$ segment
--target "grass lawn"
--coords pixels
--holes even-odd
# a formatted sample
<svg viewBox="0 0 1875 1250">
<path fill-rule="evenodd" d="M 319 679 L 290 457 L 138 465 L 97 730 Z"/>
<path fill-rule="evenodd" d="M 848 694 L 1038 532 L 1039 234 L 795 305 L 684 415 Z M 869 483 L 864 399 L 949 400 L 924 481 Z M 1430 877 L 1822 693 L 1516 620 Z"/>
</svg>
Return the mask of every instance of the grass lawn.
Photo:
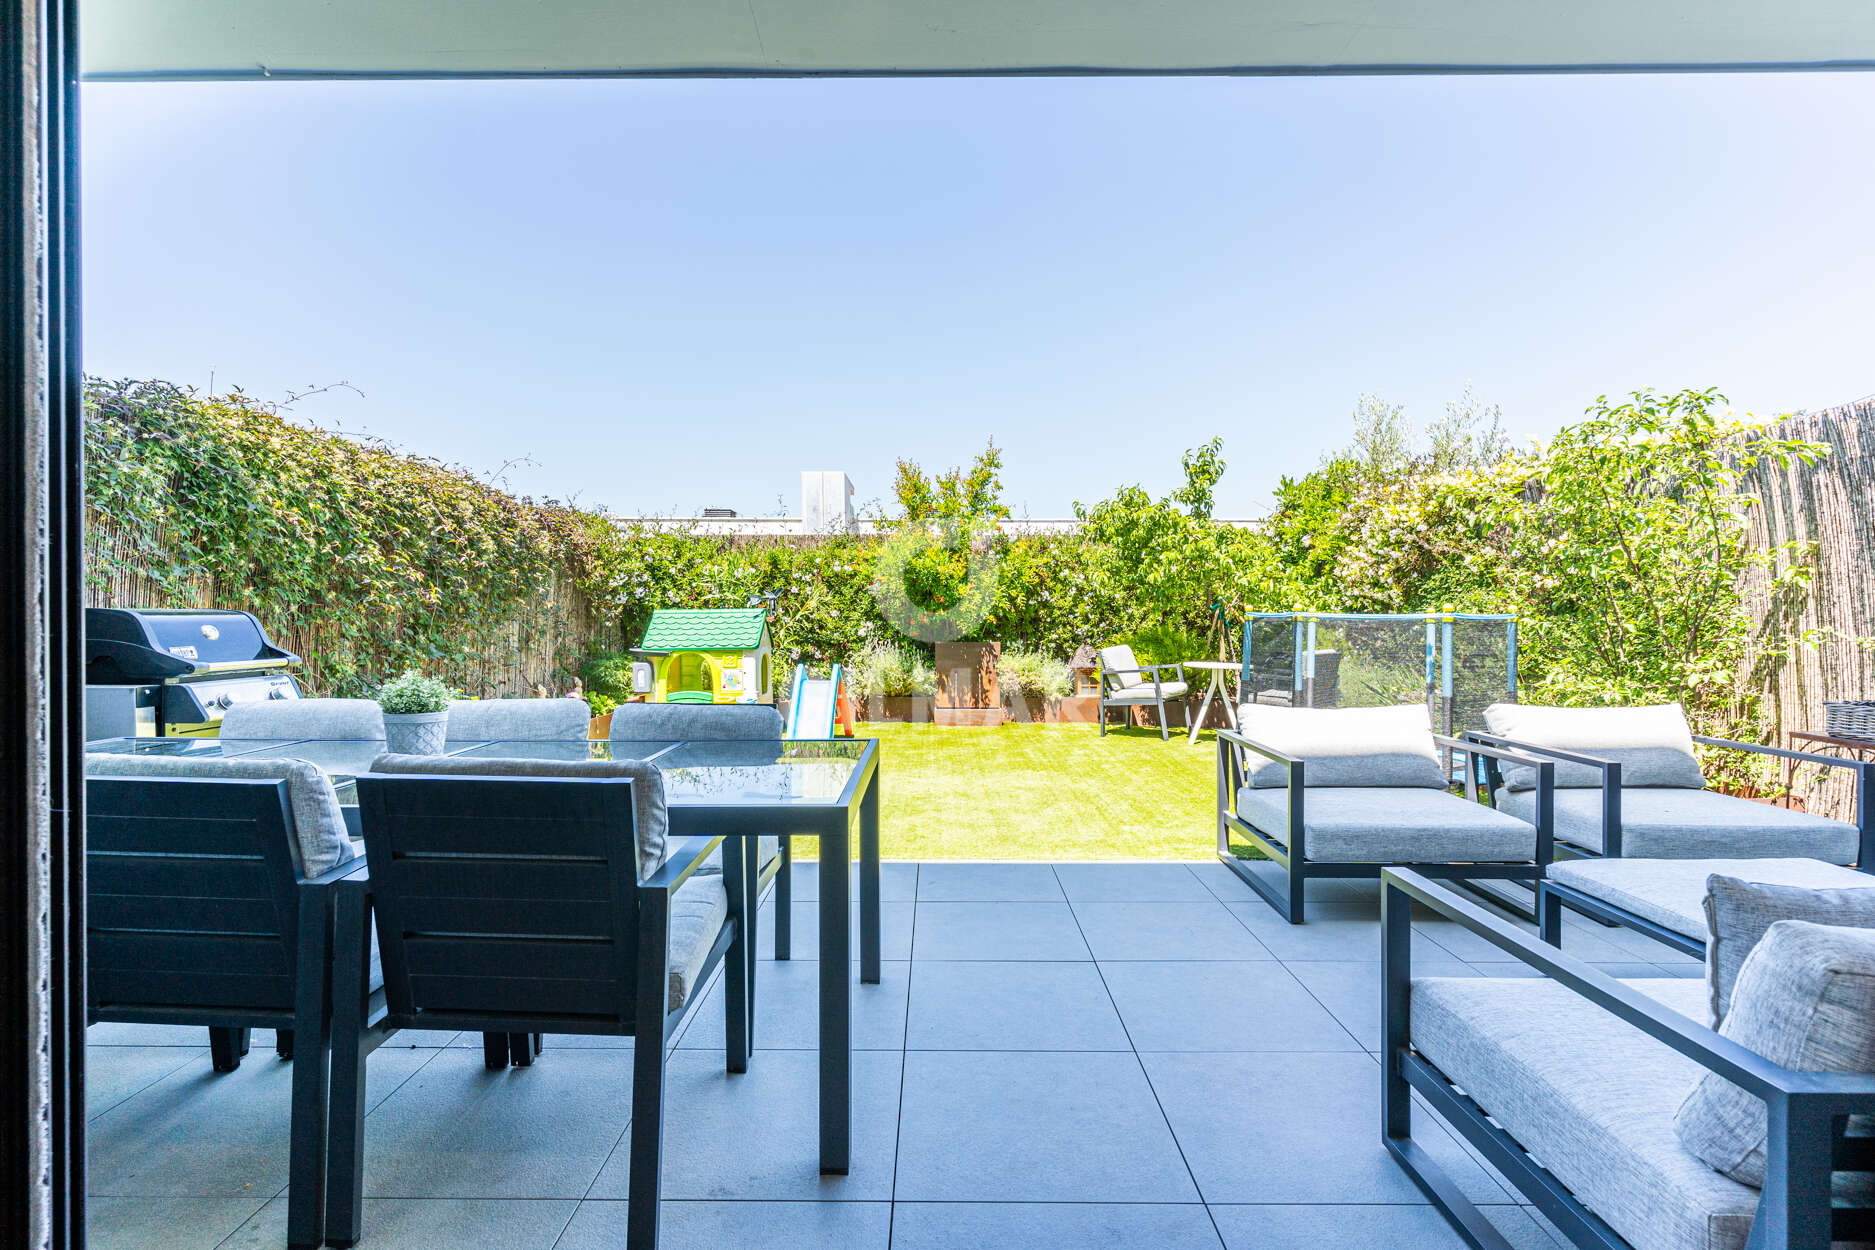
<svg viewBox="0 0 1875 1250">
<path fill-rule="evenodd" d="M 1182 731 L 1162 743 L 1156 729 L 1112 730 L 1102 739 L 1094 725 L 1010 724 L 991 729 L 884 723 L 859 726 L 859 735 L 880 740 L 882 858 L 999 860 L 1210 859 L 1215 855 L 1215 748 L 1211 732 L 1204 731 L 1197 746 L 1188 746 Z"/>
</svg>

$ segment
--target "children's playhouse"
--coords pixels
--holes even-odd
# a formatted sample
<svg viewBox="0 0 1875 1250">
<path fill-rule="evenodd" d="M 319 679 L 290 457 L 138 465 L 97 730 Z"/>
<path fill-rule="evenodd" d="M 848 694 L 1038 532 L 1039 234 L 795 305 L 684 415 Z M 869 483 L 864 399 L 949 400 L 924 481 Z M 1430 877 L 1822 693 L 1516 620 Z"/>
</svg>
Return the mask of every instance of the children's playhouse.
<svg viewBox="0 0 1875 1250">
<path fill-rule="evenodd" d="M 651 671 L 649 689 L 644 691 L 652 702 L 689 703 L 774 703 L 772 647 L 765 607 L 708 609 L 658 609 L 653 612 L 641 643 L 633 651 Z"/>
</svg>

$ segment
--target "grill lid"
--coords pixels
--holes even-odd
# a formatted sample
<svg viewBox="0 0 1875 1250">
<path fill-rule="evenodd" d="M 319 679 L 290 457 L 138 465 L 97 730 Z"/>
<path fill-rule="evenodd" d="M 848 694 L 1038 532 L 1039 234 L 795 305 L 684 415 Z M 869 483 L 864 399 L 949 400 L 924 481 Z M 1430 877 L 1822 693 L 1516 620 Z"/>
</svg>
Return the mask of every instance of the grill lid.
<svg viewBox="0 0 1875 1250">
<path fill-rule="evenodd" d="M 86 615 L 87 681 L 94 684 L 125 684 L 179 679 L 211 674 L 297 667 L 301 658 L 274 645 L 252 613 L 222 610 L 87 608 Z"/>
</svg>

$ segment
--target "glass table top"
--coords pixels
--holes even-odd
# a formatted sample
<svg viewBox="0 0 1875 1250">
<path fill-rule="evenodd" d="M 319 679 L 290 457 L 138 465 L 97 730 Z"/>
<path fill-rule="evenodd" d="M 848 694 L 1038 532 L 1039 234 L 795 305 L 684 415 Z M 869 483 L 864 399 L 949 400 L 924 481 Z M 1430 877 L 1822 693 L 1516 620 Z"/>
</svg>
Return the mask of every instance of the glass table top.
<svg viewBox="0 0 1875 1250">
<path fill-rule="evenodd" d="M 669 804 L 723 806 L 822 805 L 839 802 L 876 743 L 868 739 L 785 741 L 619 740 L 608 741 L 562 740 L 448 741 L 440 755 L 444 757 L 573 761 L 635 759 L 654 763 L 663 775 Z M 319 740 L 224 740 L 213 738 L 122 738 L 88 742 L 87 753 L 192 758 L 296 759 L 310 762 L 331 778 L 343 804 L 357 803 L 353 779 L 386 750 L 383 741 Z"/>
</svg>

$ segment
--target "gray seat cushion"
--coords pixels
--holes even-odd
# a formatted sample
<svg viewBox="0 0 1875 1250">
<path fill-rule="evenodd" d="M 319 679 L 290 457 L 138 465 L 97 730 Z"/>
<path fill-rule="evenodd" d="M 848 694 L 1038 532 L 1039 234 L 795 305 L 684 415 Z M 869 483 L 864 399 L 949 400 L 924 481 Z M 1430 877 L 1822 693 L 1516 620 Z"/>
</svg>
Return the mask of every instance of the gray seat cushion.
<svg viewBox="0 0 1875 1250">
<path fill-rule="evenodd" d="M 639 760 L 579 761 L 416 756 L 384 754 L 372 761 L 372 774 L 504 777 L 556 777 L 572 779 L 629 778 L 632 782 L 639 879 L 649 877 L 661 868 L 668 858 L 668 814 L 663 776 L 656 766 Z"/>
<path fill-rule="evenodd" d="M 1244 703 L 1239 712 L 1239 729 L 1244 737 L 1288 757 L 1305 761 L 1304 782 L 1309 787 L 1421 787 L 1442 790 L 1449 784 L 1432 735 L 1430 716 L 1424 703 L 1354 708 L 1287 708 Z M 1289 782 L 1288 765 L 1246 750 L 1244 761 L 1247 783 L 1254 787 L 1283 787 Z"/>
<path fill-rule="evenodd" d="M 1816 859 L 1839 865 L 1856 862 L 1860 840 L 1853 824 L 1709 791 L 1678 788 L 1632 788 L 1622 787 L 1622 854 L 1629 857 L 1671 859 L 1775 857 Z M 1599 853 L 1603 850 L 1600 788 L 1555 791 L 1555 833 L 1557 840 Z M 1535 792 L 1499 790 L 1496 797 L 1501 810 L 1526 819 L 1534 818 Z"/>
<path fill-rule="evenodd" d="M 224 739 L 310 739 L 340 741 L 383 740 L 385 736 L 381 709 L 374 699 L 322 699 L 268 700 L 235 704 L 225 712 L 218 735 Z"/>
<path fill-rule="evenodd" d="M 1122 690 L 1109 692 L 1105 701 L 1110 705 L 1150 705 L 1161 699 L 1168 700 L 1184 696 L 1189 692 L 1189 684 L 1183 681 L 1171 680 L 1161 681 L 1156 691 L 1151 681 L 1147 680 Z"/>
<path fill-rule="evenodd" d="M 756 704 L 701 705 L 697 704 L 625 703 L 614 709 L 610 735 L 614 739 L 641 740 L 715 740 L 782 739 L 784 729 L 780 712 L 772 705 Z"/>
<path fill-rule="evenodd" d="M 690 876 L 673 895 L 669 934 L 669 1011 L 682 1008 L 698 990 L 703 968 L 711 947 L 722 931 L 729 917 L 729 901 L 720 875 L 698 875 Z"/>
<path fill-rule="evenodd" d="M 512 740 L 584 740 L 589 736 L 591 715 L 587 701 L 577 698 L 456 700 L 450 704 L 447 731 L 449 739 L 489 741 Z"/>
<path fill-rule="evenodd" d="M 288 850 L 296 870 L 306 877 L 314 877 L 354 858 L 353 843 L 348 838 L 342 810 L 330 779 L 311 763 L 293 759 L 199 758 L 88 754 L 84 762 L 87 777 L 286 780 L 292 826 L 289 831 Z"/>
<path fill-rule="evenodd" d="M 1146 679 L 1139 671 L 1140 666 L 1130 645 L 1119 644 L 1100 649 L 1097 654 L 1102 675 L 1111 675 L 1113 682 L 1123 689 L 1138 685 Z"/>
<path fill-rule="evenodd" d="M 1735 985 L 1756 948 L 1778 922 L 1792 920 L 1863 929 L 1875 928 L 1875 894 L 1854 883 L 1846 888 L 1808 888 L 1798 885 L 1762 884 L 1724 874 L 1710 876 L 1702 903 L 1707 927 L 1706 980 L 1709 987 L 1711 1020 L 1716 1023 L 1727 1019 Z M 1872 879 L 1855 872 L 1866 882 Z"/>
<path fill-rule="evenodd" d="M 1532 862 L 1537 848 L 1535 827 L 1447 791 L 1419 787 L 1307 789 L 1304 801 L 1305 859 L 1310 862 L 1411 863 Z M 1245 787 L 1237 793 L 1238 816 L 1278 843 L 1288 843 L 1288 790 Z"/>
<path fill-rule="evenodd" d="M 1796 1071 L 1875 1073 L 1875 931 L 1787 920 L 1774 924 L 1744 962 L 1721 1034 L 1778 1065 Z M 1710 1072 L 1701 1079 L 1679 1109 L 1674 1125 L 1684 1145 L 1716 1170 L 1746 1185 L 1763 1186 L 1766 1173 L 1767 1119 L 1764 1101 Z M 1855 1128 L 1865 1133 L 1867 1117 L 1855 1117 Z"/>
<path fill-rule="evenodd" d="M 1714 1171 L 1682 1145 L 1672 1122 L 1682 1102 L 1704 1072 L 1698 1065 L 1548 979 L 1434 978 L 1413 981 L 1410 1004 L 1412 1042 L 1422 1055 L 1469 1095 L 1582 1202 L 1638 1250 L 1737 1250 L 1745 1244 L 1759 1198 L 1758 1191 Z M 1703 987 L 1695 980 L 1635 983 L 1675 1010 L 1698 1020 L 1703 1013 Z"/>
<path fill-rule="evenodd" d="M 1813 859 L 1717 859 L 1701 860 L 1623 858 L 1574 859 L 1558 861 L 1548 871 L 1549 878 L 1685 936 L 1705 941 L 1709 933 L 1705 905 L 1708 877 L 1717 874 L 1754 882 L 1819 889 L 1875 887 L 1875 876 Z"/>
<path fill-rule="evenodd" d="M 1488 731 L 1515 742 L 1572 752 L 1622 764 L 1622 786 L 1703 788 L 1705 784 L 1683 709 L 1677 704 L 1630 707 L 1562 707 L 1498 702 L 1484 711 Z M 1601 787 L 1604 773 L 1589 765 L 1556 760 L 1555 783 L 1558 788 Z M 1507 785 L 1514 790 L 1534 789 L 1537 780 L 1534 766 L 1506 764 L 1502 770 Z"/>
</svg>

